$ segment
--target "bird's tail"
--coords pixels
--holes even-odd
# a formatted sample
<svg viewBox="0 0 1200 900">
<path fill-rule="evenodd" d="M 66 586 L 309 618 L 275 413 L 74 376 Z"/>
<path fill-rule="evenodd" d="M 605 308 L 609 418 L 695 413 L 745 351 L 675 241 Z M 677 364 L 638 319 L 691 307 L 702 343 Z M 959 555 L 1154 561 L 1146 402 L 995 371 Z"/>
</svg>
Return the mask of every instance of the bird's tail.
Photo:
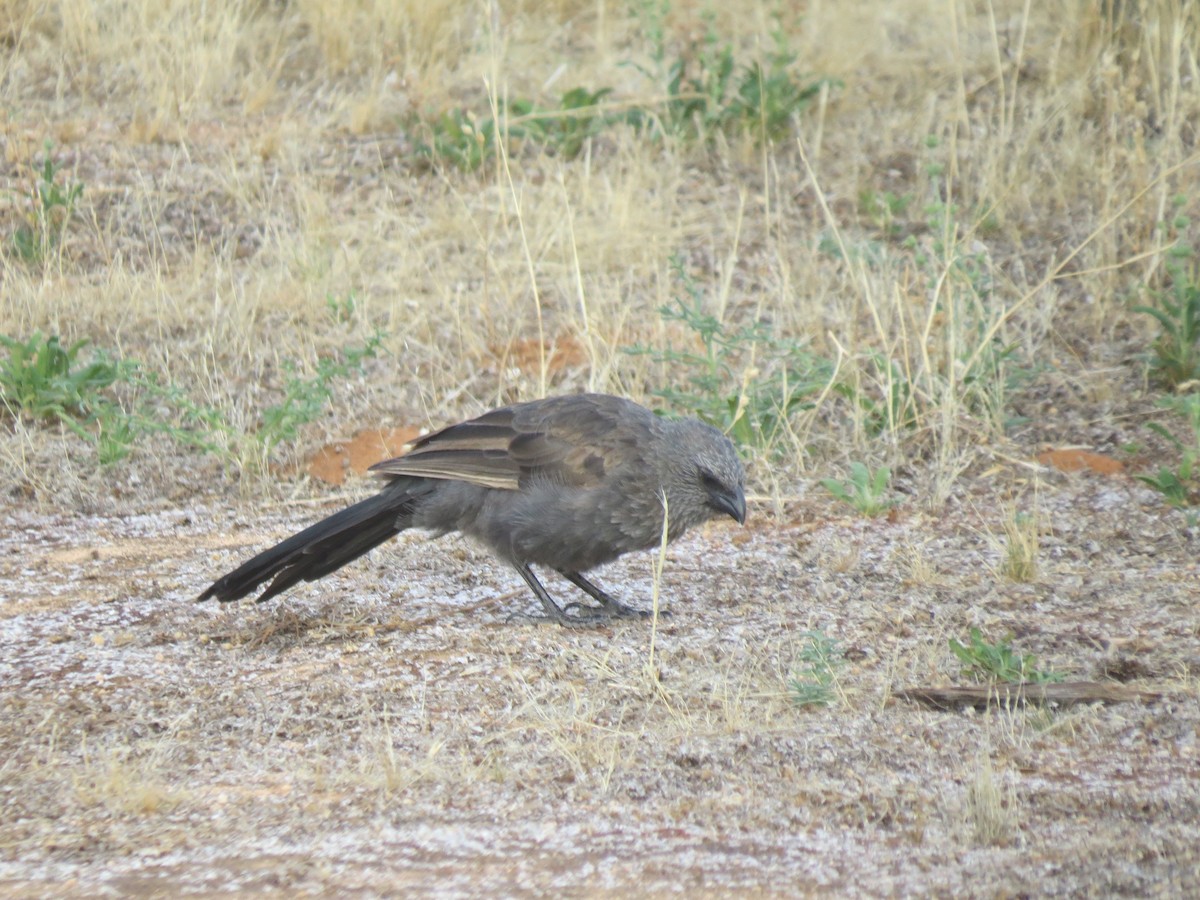
<svg viewBox="0 0 1200 900">
<path fill-rule="evenodd" d="M 313 581 L 342 567 L 410 526 L 415 495 L 408 480 L 398 480 L 378 494 L 334 514 L 250 559 L 209 586 L 196 600 L 201 601 L 213 597 L 223 602 L 237 600 L 255 591 L 263 583 L 271 579 L 270 585 L 257 599 L 260 603 L 302 581 Z"/>
</svg>

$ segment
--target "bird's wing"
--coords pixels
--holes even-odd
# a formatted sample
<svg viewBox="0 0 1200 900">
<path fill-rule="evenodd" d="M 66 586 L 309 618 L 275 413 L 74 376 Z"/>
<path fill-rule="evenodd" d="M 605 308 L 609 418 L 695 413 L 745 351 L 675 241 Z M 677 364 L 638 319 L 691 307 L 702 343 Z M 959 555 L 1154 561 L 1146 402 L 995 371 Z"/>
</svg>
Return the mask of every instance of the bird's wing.
<svg viewBox="0 0 1200 900">
<path fill-rule="evenodd" d="M 487 487 L 514 491 L 519 487 L 520 467 L 509 455 L 508 448 L 515 435 L 512 425 L 513 408 L 509 407 L 487 413 L 473 420 L 450 426 L 417 439 L 407 454 L 375 464 L 369 469 L 373 473 L 383 475 L 399 475 L 465 481 Z"/>
<path fill-rule="evenodd" d="M 532 479 L 544 479 L 580 487 L 599 485 L 607 470 L 636 450 L 641 422 L 630 422 L 620 415 L 625 411 L 618 398 L 589 395 L 576 395 L 526 403 L 495 410 L 470 421 L 451 426 L 418 439 L 408 454 L 371 466 L 373 474 L 400 475 L 464 481 L 495 489 L 516 490 Z"/>
</svg>

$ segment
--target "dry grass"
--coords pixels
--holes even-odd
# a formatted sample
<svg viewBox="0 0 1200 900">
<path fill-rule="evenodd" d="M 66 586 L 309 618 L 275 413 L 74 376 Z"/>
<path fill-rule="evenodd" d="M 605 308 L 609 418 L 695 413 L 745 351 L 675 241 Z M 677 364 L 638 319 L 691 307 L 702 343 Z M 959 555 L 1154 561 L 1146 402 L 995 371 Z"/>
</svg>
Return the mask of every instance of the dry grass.
<svg viewBox="0 0 1200 900">
<path fill-rule="evenodd" d="M 443 420 L 504 399 L 585 387 L 639 395 L 680 375 L 621 351 L 639 341 L 662 346 L 668 333 L 654 310 L 678 292 L 667 261 L 680 255 L 717 316 L 734 326 L 767 319 L 777 335 L 835 363 L 840 385 L 771 439 L 795 469 L 844 456 L 920 462 L 916 485 L 934 509 L 1005 439 L 1014 401 L 1034 420 L 1050 407 L 1037 401 L 1106 376 L 1147 326 L 1127 308 L 1161 273 L 1162 221 L 1177 213 L 1197 217 L 1190 124 L 1200 113 L 1192 81 L 1197 13 L 1187 4 L 1137 3 L 1119 27 L 1069 3 L 1008 8 L 902 4 L 823 7 L 775 21 L 770 3 L 715 15 L 671 9 L 663 23 L 668 60 L 711 28 L 744 59 L 762 58 L 774 31 L 785 34 L 805 71 L 843 79 L 801 123 L 797 143 L 762 152 L 735 139 L 704 153 L 673 140 L 660 145 L 614 127 L 574 162 L 514 146 L 474 175 L 413 170 L 411 119 L 464 105 L 486 115 L 491 97 L 526 96 L 547 104 L 573 84 L 615 87 L 618 105 L 661 100 L 661 86 L 624 63 L 652 64 L 647 16 L 603 3 L 531 8 L 357 3 L 336 12 L 318 2 L 275 7 L 149 1 L 137 4 L 6 4 L 0 24 L 14 46 L 4 69 L 8 223 L 21 213 L 29 166 L 50 138 L 67 175 L 88 187 L 62 249 L 39 268 L 4 255 L 2 333 L 24 335 L 38 328 L 87 338 L 141 360 L 247 429 L 277 389 L 281 362 L 314 358 L 383 328 L 392 357 L 338 405 L 327 431 L 391 417 Z M 552 342 L 577 341 L 584 359 L 550 372 Z M 352 320 L 328 328 L 327 298 L 355 297 Z M 748 379 L 763 365 L 752 351 L 732 361 Z M 522 357 L 511 349 L 540 336 L 547 348 Z M 788 482 L 759 467 L 764 486 L 778 494 Z M 1024 441 L 1055 437 L 1045 422 Z M 884 195 L 904 199 L 904 210 L 888 211 Z M 1119 407 L 1120 389 L 1098 402 Z M 1100 431 L 1108 421 L 1072 424 Z"/>
<path fill-rule="evenodd" d="M 1010 784 L 1007 789 L 996 783 L 996 775 L 989 760 L 983 757 L 978 764 L 973 782 L 969 785 L 966 801 L 968 820 L 975 840 L 984 845 L 1006 845 L 1012 842 L 1018 831 L 1019 815 L 1015 788 Z"/>
<path fill-rule="evenodd" d="M 135 848 L 155 834 L 165 891 L 254 847 L 265 884 L 370 890 L 370 861 L 353 854 L 383 828 L 383 864 L 450 879 L 451 893 L 500 885 L 793 890 L 1022 893 L 1046 887 L 1012 872 L 1017 852 L 1070 831 L 1056 886 L 1084 893 L 1193 877 L 1195 791 L 1171 799 L 1180 772 L 1195 764 L 1196 686 L 1195 538 L 1125 478 L 1040 472 L 1034 512 L 1016 515 L 1038 450 L 1066 445 L 1157 463 L 1144 425 L 1156 413 L 1144 366 L 1154 324 L 1130 308 L 1167 282 L 1165 251 L 1200 223 L 1200 6 L 1180 0 L 1002 2 L 674 3 L 265 2 L 0 0 L 0 335 L 59 334 L 138 361 L 227 424 L 208 455 L 156 434 L 105 468 L 92 445 L 54 424 L 0 415 L 1 625 L 17 649 L 3 661 L 0 787 L 16 814 L 0 830 L 0 879 L 32 895 L 67 871 L 86 889 L 110 858 L 149 879 Z M 725 543 L 719 531 L 668 552 L 661 576 L 642 560 L 616 570 L 630 595 L 676 600 L 674 619 L 587 636 L 505 626 L 512 586 L 469 548 L 450 559 L 403 540 L 404 569 L 370 561 L 272 609 L 220 613 L 161 603 L 190 596 L 221 564 L 307 520 L 322 488 L 294 473 L 313 449 L 369 426 L 434 425 L 510 400 L 592 388 L 641 398 L 687 383 L 683 367 L 626 349 L 696 346 L 695 335 L 657 310 L 685 293 L 674 260 L 727 329 L 764 328 L 727 357 L 726 395 L 744 403 L 785 369 L 781 345 L 823 365 L 808 400 L 747 451 L 758 527 Z M 778 40 L 796 54 L 795 75 L 834 78 L 775 146 L 732 132 L 705 144 L 609 126 L 568 159 L 507 131 L 475 173 L 430 163 L 415 151 L 442 113 L 465 108 L 480 121 L 514 98 L 553 108 L 567 89 L 612 87 L 602 111 L 663 110 L 669 64 L 704 51 L 709 34 L 742 61 L 768 61 Z M 1155 709 L 951 717 L 896 705 L 891 688 L 954 678 L 946 641 L 973 627 L 1015 639 L 1048 666 L 1148 680 L 1176 699 Z M 384 352 L 336 383 L 324 413 L 273 453 L 246 442 L 289 379 L 381 331 Z M 29 215 L 33 169 L 48 139 L 63 180 L 86 185 L 61 242 L 39 260 L 21 259 L 10 238 Z M 786 685 L 806 630 L 834 635 L 853 660 L 828 710 L 795 710 Z M 855 461 L 891 468 L 897 511 L 861 520 L 808 484 Z M 465 853 L 456 828 L 497 839 L 496 856 Z M 1106 881 L 1087 865 L 1128 851 L 1128 867 Z M 579 856 L 587 837 L 616 858 Z"/>
<path fill-rule="evenodd" d="M 1039 563 L 1038 558 L 1040 521 L 1036 510 L 1029 513 L 1018 511 L 1015 507 L 1008 510 L 1003 525 L 1005 537 L 1003 561 L 1000 566 L 1001 573 L 1006 577 L 1018 582 L 1033 581 L 1036 577 Z"/>
</svg>

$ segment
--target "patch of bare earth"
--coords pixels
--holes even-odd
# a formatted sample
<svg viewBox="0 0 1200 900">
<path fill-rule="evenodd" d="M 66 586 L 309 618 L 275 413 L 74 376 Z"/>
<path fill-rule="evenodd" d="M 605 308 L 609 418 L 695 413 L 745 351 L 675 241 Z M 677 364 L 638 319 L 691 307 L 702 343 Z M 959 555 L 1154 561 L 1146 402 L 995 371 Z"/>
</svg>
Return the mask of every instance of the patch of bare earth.
<svg viewBox="0 0 1200 900">
<path fill-rule="evenodd" d="M 1133 480 L 1086 474 L 1051 475 L 1041 494 L 1040 575 L 1024 585 L 1001 578 L 997 478 L 972 481 L 938 518 L 906 508 L 889 519 L 863 520 L 812 494 L 774 516 L 759 503 L 746 530 L 716 525 L 671 547 L 662 588 L 669 618 L 575 631 L 508 621 L 512 613 L 537 611 L 518 578 L 463 541 L 407 535 L 335 575 L 264 606 L 193 604 L 199 589 L 247 555 L 334 507 L 290 504 L 261 509 L 194 508 L 109 516 L 45 515 L 9 506 L 0 513 L 0 800 L 0 888 L 11 895 L 387 893 L 436 887 L 440 895 L 726 893 L 1188 895 L 1200 890 L 1200 701 L 1196 547 Z M 1010 635 L 1043 666 L 1080 678 L 1115 680 L 1162 695 L 1158 701 L 978 712 L 935 711 L 892 697 L 894 689 L 955 681 L 959 670 L 946 645 L 976 625 L 990 636 Z M 787 693 L 808 630 L 835 637 L 847 653 L 831 707 L 799 709 Z M 602 581 L 625 599 L 649 604 L 651 559 L 642 554 L 609 567 Z"/>
</svg>

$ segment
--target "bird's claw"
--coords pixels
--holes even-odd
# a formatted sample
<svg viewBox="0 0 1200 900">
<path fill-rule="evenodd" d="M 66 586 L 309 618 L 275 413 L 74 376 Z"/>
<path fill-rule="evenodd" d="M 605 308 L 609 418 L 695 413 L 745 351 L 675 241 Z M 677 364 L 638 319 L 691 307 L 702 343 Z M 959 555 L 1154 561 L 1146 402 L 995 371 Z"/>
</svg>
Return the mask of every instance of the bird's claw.
<svg viewBox="0 0 1200 900">
<path fill-rule="evenodd" d="M 642 619 L 651 618 L 654 614 L 652 610 L 637 609 L 612 599 L 600 606 L 587 606 L 577 601 L 566 604 L 563 608 L 564 614 L 569 613 L 573 610 L 588 611 L 579 613 L 581 618 L 629 618 Z M 661 609 L 658 614 L 661 617 L 669 616 L 669 612 Z"/>
<path fill-rule="evenodd" d="M 535 614 L 515 612 L 506 617 L 506 624 L 515 622 L 536 625 L 547 625 L 556 624 L 566 627 L 582 628 L 599 626 L 608 622 L 610 617 L 606 616 L 572 616 L 563 612 L 559 615 Z"/>
<path fill-rule="evenodd" d="M 507 617 L 506 622 L 523 622 L 529 624 L 557 624 L 567 627 L 597 627 L 618 619 L 646 619 L 652 617 L 652 612 L 634 608 L 615 601 L 600 606 L 592 606 L 577 602 L 572 602 L 555 611 L 544 614 L 512 613 Z M 669 617 L 669 612 L 661 609 L 659 617 Z"/>
</svg>

